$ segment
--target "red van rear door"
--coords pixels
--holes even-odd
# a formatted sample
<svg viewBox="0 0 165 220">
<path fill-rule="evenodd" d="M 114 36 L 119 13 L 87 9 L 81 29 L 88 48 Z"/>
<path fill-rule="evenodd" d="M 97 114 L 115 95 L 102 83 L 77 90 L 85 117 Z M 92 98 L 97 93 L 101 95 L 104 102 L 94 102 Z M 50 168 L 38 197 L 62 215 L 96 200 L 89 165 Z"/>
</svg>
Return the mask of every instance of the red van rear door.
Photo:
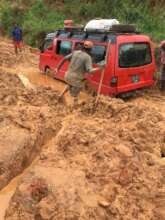
<svg viewBox="0 0 165 220">
<path fill-rule="evenodd" d="M 117 40 L 116 51 L 116 55 L 115 76 L 116 76 L 118 81 L 117 84 L 117 93 L 121 93 L 145 87 L 150 86 L 153 84 L 153 76 L 155 69 L 155 62 L 152 49 L 151 44 L 148 37 L 141 35 L 131 35 L 127 36 L 122 35 L 124 36 L 118 36 Z"/>
</svg>

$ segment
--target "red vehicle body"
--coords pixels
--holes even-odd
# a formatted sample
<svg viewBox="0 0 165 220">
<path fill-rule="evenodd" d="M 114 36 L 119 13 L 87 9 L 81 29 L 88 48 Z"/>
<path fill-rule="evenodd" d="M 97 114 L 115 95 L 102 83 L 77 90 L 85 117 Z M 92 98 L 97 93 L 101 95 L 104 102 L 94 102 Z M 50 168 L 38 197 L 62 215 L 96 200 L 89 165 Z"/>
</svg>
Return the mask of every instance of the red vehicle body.
<svg viewBox="0 0 165 220">
<path fill-rule="evenodd" d="M 105 67 L 105 73 L 101 90 L 101 93 L 107 95 L 114 96 L 122 94 L 129 94 L 143 88 L 151 86 L 154 84 L 153 76 L 156 68 L 153 45 L 149 37 L 147 36 L 135 33 L 97 33 L 73 32 L 73 33 L 60 30 L 55 33 L 47 35 L 45 41 L 44 48 L 40 55 L 40 60 L 39 67 L 42 72 L 46 72 L 49 69 L 53 71 L 57 65 L 63 58 L 66 55 L 72 52 L 77 48 L 77 44 L 81 44 L 86 40 L 90 40 L 94 43 L 94 47 L 91 52 L 91 54 L 93 61 L 93 66 L 97 66 L 97 63 L 107 58 L 107 64 Z M 99 85 L 101 74 L 101 70 L 92 74 L 86 74 L 86 78 L 93 89 L 97 91 Z M 64 75 L 68 68 L 69 62 L 65 62 L 65 63 L 55 78 L 62 80 L 64 79 Z M 106 51 L 108 47 L 109 51 Z"/>
</svg>

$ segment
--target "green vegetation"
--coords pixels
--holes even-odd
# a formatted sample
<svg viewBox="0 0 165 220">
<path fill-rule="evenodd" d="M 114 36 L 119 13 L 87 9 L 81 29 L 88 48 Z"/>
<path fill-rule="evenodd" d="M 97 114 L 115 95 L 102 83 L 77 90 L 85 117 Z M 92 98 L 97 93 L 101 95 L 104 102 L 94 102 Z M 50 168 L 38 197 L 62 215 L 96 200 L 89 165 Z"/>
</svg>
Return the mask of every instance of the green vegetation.
<svg viewBox="0 0 165 220">
<path fill-rule="evenodd" d="M 44 35 L 47 32 L 53 31 L 58 28 L 63 26 L 63 20 L 66 18 L 73 19 L 78 22 L 85 23 L 89 20 L 93 18 L 99 17 L 106 18 L 116 18 L 122 23 L 132 23 L 137 25 L 138 30 L 148 35 L 156 42 L 158 42 L 165 38 L 165 11 L 164 9 L 165 5 L 164 0 L 147 0 L 143 1 L 139 0 L 62 0 L 18 0 L 14 1 L 8 0 L 0 0 L 0 16 L 1 26 L 9 36 L 13 23 L 17 23 L 21 25 L 24 31 L 25 35 L 25 40 L 32 45 L 37 45 L 37 43 Z"/>
<path fill-rule="evenodd" d="M 65 6 L 64 8 L 65 12 L 69 11 L 75 19 L 76 18 L 80 17 L 81 19 L 85 18 L 87 20 L 97 17 L 110 18 L 116 18 L 122 23 L 131 23 L 136 24 L 138 29 L 142 32 L 151 36 L 154 41 L 159 41 L 165 37 L 165 12 L 164 8 L 165 6 L 165 2 L 160 0 L 159 1 L 147 0 L 143 1 L 139 0 L 102 0 L 86 1 L 86 4 L 84 3 L 85 1 L 77 0 L 70 1 L 66 0 Z"/>
<path fill-rule="evenodd" d="M 1 25 L 5 31 L 6 34 L 10 36 L 12 28 L 15 23 L 19 24 L 23 29 L 24 35 L 24 40 L 28 43 L 34 46 L 34 45 L 38 45 L 39 41 L 45 36 L 45 33 L 53 31 L 58 28 L 62 27 L 65 16 L 62 14 L 54 10 L 49 9 L 49 8 L 42 0 L 38 0 L 33 3 L 27 6 L 28 5 L 24 5 L 18 4 L 22 1 L 15 1 L 17 4 L 13 4 L 12 5 L 10 1 L 4 1 L 1 7 L 0 15 L 1 21 Z"/>
</svg>

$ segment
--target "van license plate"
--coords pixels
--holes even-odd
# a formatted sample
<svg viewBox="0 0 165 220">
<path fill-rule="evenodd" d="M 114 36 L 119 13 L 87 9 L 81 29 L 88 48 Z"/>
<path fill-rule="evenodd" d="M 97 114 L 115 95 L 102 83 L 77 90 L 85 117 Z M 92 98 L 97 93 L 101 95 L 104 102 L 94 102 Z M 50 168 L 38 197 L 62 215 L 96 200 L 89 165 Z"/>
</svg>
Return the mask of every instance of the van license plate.
<svg viewBox="0 0 165 220">
<path fill-rule="evenodd" d="M 140 79 L 139 75 L 133 75 L 132 78 L 132 82 L 135 83 L 139 82 L 140 80 Z"/>
</svg>

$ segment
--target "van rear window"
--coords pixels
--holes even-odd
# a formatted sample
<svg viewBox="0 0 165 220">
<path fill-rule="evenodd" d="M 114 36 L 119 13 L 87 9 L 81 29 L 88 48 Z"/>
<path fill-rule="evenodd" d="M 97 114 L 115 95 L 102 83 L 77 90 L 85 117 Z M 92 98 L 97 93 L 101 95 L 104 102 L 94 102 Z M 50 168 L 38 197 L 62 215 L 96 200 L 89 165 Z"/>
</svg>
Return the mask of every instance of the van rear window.
<svg viewBox="0 0 165 220">
<path fill-rule="evenodd" d="M 151 63 L 152 61 L 150 45 L 147 43 L 129 43 L 125 44 L 122 44 L 119 48 L 119 66 L 123 68 L 134 67 L 136 67 L 146 65 Z"/>
</svg>

